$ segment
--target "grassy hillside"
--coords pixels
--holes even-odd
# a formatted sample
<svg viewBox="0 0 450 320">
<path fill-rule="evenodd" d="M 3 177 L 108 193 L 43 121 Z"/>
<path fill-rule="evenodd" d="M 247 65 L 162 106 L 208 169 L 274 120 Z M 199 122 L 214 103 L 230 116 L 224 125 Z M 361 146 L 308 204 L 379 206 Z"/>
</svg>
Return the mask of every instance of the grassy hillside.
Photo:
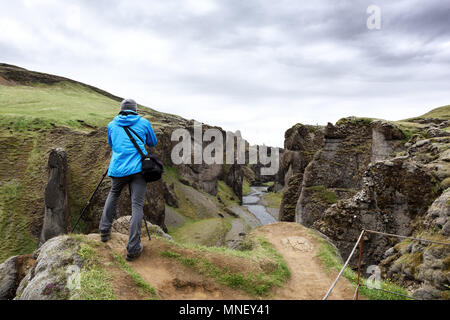
<svg viewBox="0 0 450 320">
<path fill-rule="evenodd" d="M 3 124 L 6 119 L 14 118 L 17 128 L 25 125 L 36 119 L 40 119 L 39 126 L 50 127 L 51 123 L 57 126 L 67 126 L 75 128 L 82 128 L 84 122 L 86 126 L 98 127 L 105 126 L 117 113 L 117 107 L 118 103 L 107 97 L 75 83 L 66 82 L 62 82 L 48 86 L 37 84 L 33 86 L 0 86 L 0 112 Z"/>
<path fill-rule="evenodd" d="M 446 105 L 446 106 L 439 107 L 432 110 L 421 116 L 410 119 L 407 120 L 410 120 L 420 119 L 429 118 L 436 118 L 448 120 L 450 119 L 450 105 Z"/>
</svg>

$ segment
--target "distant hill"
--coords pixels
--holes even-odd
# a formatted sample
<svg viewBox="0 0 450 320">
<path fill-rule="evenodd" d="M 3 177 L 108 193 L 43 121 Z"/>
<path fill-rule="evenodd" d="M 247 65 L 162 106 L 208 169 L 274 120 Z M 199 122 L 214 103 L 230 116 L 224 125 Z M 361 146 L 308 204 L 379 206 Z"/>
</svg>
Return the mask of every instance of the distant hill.
<svg viewBox="0 0 450 320">
<path fill-rule="evenodd" d="M 434 118 L 435 119 L 449 120 L 450 118 L 450 105 L 446 105 L 439 107 L 435 108 L 428 112 L 420 116 L 415 117 L 403 120 L 400 121 L 402 122 L 415 121 L 417 120 Z"/>
<path fill-rule="evenodd" d="M 448 120 L 450 119 L 450 105 L 446 105 L 446 106 L 439 107 L 434 109 L 423 115 L 416 118 L 422 118 L 420 119 L 427 118 L 436 118 Z"/>
</svg>

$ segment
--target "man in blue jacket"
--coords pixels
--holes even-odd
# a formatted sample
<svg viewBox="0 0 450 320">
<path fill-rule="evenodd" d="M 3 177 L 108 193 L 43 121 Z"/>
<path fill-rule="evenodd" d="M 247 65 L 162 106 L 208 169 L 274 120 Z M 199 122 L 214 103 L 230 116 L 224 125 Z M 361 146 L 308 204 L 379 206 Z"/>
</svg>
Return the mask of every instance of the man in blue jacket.
<svg viewBox="0 0 450 320">
<path fill-rule="evenodd" d="M 102 241 L 106 242 L 110 239 L 111 231 L 111 227 L 116 214 L 117 206 L 121 192 L 124 186 L 128 184 L 130 186 L 132 209 L 132 216 L 130 224 L 129 237 L 129 241 L 127 247 L 127 260 L 130 261 L 137 259 L 142 252 L 143 248 L 140 238 L 141 229 L 143 217 L 143 210 L 146 192 L 146 182 L 142 174 L 142 158 L 125 131 L 123 127 L 130 127 L 134 132 L 131 133 L 144 154 L 147 155 L 144 142 L 150 147 L 156 146 L 158 140 L 149 121 L 138 115 L 136 102 L 131 99 L 126 99 L 121 104 L 121 111 L 107 127 L 108 141 L 112 149 L 112 156 L 109 167 L 108 174 L 112 179 L 112 186 L 104 207 L 99 227 Z"/>
</svg>

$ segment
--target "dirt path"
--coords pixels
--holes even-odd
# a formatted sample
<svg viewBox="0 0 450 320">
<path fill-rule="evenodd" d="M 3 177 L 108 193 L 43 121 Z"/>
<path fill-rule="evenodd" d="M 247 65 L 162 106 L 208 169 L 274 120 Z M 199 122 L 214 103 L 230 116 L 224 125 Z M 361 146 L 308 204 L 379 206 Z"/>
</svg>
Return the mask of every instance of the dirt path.
<svg viewBox="0 0 450 320">
<path fill-rule="evenodd" d="M 317 257 L 319 246 L 318 241 L 308 233 L 308 229 L 296 223 L 274 223 L 255 230 L 255 232 L 268 240 L 284 258 L 291 272 L 291 278 L 282 288 L 278 288 L 273 291 L 275 299 L 290 300 L 290 299 L 301 300 L 313 300 L 322 299 L 337 275 L 337 272 L 328 272 L 324 267 Z M 341 299 L 352 300 L 354 292 L 354 286 L 346 279 L 342 277 L 329 298 L 339 300 Z"/>
<path fill-rule="evenodd" d="M 321 299 L 326 292 L 336 276 L 336 272 L 327 272 L 316 256 L 318 251 L 319 245 L 318 241 L 308 233 L 308 229 L 295 223 L 275 223 L 257 229 L 253 231 L 257 236 L 262 236 L 269 241 L 284 258 L 291 272 L 291 277 L 283 287 L 273 289 L 272 293 L 273 299 L 300 300 L 312 300 Z M 229 288 L 201 275 L 189 268 L 182 265 L 178 262 L 161 256 L 161 252 L 171 249 L 171 245 L 161 239 L 153 239 L 150 243 L 143 238 L 144 250 L 141 258 L 129 264 L 145 281 L 155 288 L 160 298 L 165 300 L 186 299 L 192 300 L 203 299 L 215 300 L 256 299 L 243 292 Z M 353 299 L 354 287 L 345 279 L 341 279 L 329 299 Z M 106 244 L 100 245 L 124 256 L 127 236 L 114 233 L 112 239 Z M 126 288 L 130 286 L 130 279 L 126 277 L 115 278 L 117 288 Z M 137 294 L 133 293 L 128 296 L 122 292 L 118 297 L 123 298 L 135 299 Z"/>
</svg>

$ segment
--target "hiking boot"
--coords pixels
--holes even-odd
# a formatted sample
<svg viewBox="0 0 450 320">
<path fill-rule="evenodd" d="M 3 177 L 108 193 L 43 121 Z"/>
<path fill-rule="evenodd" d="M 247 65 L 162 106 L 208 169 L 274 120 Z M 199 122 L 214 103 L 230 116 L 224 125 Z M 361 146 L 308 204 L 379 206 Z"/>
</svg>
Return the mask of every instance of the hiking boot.
<svg viewBox="0 0 450 320">
<path fill-rule="evenodd" d="M 135 260 L 140 257 L 140 256 L 143 251 L 143 247 L 141 244 L 141 247 L 139 251 L 135 253 L 127 253 L 126 260 L 130 262 Z"/>
<path fill-rule="evenodd" d="M 101 237 L 101 241 L 105 243 L 111 238 L 111 232 L 109 231 L 107 232 L 102 232 L 100 233 Z"/>
</svg>

